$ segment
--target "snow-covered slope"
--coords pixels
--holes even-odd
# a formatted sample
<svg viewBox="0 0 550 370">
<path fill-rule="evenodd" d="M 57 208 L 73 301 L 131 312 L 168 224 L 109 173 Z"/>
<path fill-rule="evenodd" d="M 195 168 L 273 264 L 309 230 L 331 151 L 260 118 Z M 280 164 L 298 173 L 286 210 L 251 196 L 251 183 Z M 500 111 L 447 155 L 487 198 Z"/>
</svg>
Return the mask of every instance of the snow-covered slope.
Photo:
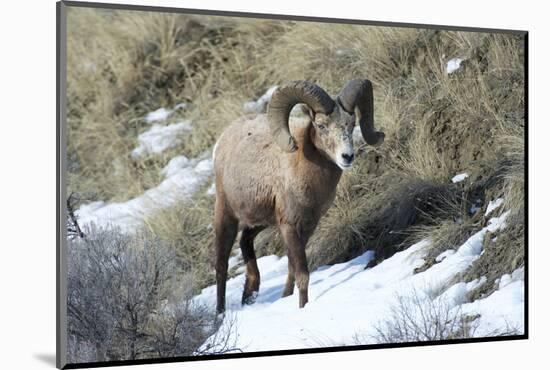
<svg viewBox="0 0 550 370">
<path fill-rule="evenodd" d="M 81 226 L 87 226 L 93 223 L 98 227 L 116 226 L 125 232 L 134 232 L 142 226 L 145 219 L 155 211 L 172 206 L 191 197 L 201 186 L 211 179 L 213 171 L 213 162 L 211 152 L 207 151 L 195 158 L 190 159 L 182 155 L 172 158 L 160 172 L 164 179 L 157 186 L 147 190 L 143 194 L 124 202 L 109 202 L 99 201 L 83 204 L 75 213 Z M 181 135 L 193 129 L 190 121 L 182 121 L 178 123 L 166 125 L 155 124 L 138 137 L 139 146 L 132 151 L 131 155 L 135 157 L 158 154 L 179 144 Z M 176 105 L 173 109 L 161 108 L 148 114 L 145 119 L 149 123 L 167 120 L 170 115 L 178 109 L 186 107 L 184 103 Z"/>
<path fill-rule="evenodd" d="M 466 304 L 466 294 L 484 282 L 484 278 L 447 286 L 450 279 L 466 269 L 482 252 L 482 243 L 485 233 L 495 233 L 506 226 L 505 222 L 508 212 L 490 220 L 488 225 L 473 235 L 455 251 L 445 253 L 435 265 L 423 272 L 414 274 L 415 269 L 423 264 L 424 249 L 430 242 L 425 240 L 411 246 L 372 268 L 365 269 L 366 264 L 375 256 L 369 251 L 348 262 L 320 268 L 310 274 L 309 302 L 303 309 L 299 309 L 297 292 L 292 296 L 280 299 L 287 273 L 287 257 L 268 256 L 257 259 L 261 275 L 261 288 L 255 304 L 241 307 L 241 297 L 244 280 L 243 272 L 227 282 L 227 309 L 225 320 L 235 320 L 230 342 L 245 352 L 350 345 L 358 344 L 358 338 L 364 343 L 374 342 L 375 328 L 383 321 L 391 318 L 391 308 L 396 306 L 398 299 L 415 297 L 427 304 L 438 300 L 450 308 L 477 317 L 472 335 L 479 336 L 494 335 L 508 327 L 523 332 L 523 270 L 518 270 L 511 276 L 503 277 L 497 291 L 488 297 Z M 215 308 L 215 286 L 210 286 L 194 299 L 199 303 Z M 221 330 L 226 330 L 230 325 L 222 325 Z M 209 347 L 209 340 L 202 346 Z"/>
<path fill-rule="evenodd" d="M 98 201 L 82 205 L 76 212 L 80 225 L 86 225 L 94 224 L 99 227 L 115 226 L 126 232 L 133 232 L 141 227 L 145 218 L 155 211 L 175 205 L 179 202 L 190 198 L 198 188 L 211 178 L 213 166 L 212 159 L 208 153 L 195 159 L 190 160 L 182 156 L 175 157 L 160 172 L 166 177 L 159 185 L 146 191 L 142 194 L 125 202 L 115 202 L 109 203 Z"/>
</svg>

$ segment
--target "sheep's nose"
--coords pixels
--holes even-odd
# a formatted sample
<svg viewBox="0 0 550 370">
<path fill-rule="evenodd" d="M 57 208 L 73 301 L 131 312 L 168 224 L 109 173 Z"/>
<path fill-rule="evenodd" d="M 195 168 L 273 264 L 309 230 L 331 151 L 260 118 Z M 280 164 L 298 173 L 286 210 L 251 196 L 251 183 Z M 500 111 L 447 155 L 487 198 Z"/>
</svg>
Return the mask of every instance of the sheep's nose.
<svg viewBox="0 0 550 370">
<path fill-rule="evenodd" d="M 344 162 L 349 164 L 350 163 L 354 160 L 354 154 L 348 154 L 344 153 L 343 152 L 342 157 L 344 160 Z"/>
</svg>

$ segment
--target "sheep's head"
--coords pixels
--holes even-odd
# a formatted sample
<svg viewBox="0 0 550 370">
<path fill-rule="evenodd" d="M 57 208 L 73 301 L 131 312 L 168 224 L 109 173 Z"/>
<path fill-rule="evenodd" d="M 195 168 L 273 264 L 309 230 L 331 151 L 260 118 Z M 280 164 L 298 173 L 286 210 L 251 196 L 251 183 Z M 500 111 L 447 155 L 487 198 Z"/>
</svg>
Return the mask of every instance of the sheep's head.
<svg viewBox="0 0 550 370">
<path fill-rule="evenodd" d="M 353 131 L 355 124 L 355 119 L 354 115 L 348 113 L 337 103 L 330 114 L 316 113 L 312 110 L 309 112 L 313 126 L 315 130 L 314 145 L 342 169 L 350 168 L 354 159 L 353 136 Z"/>
<path fill-rule="evenodd" d="M 359 123 L 364 140 L 370 145 L 377 146 L 384 141 L 384 133 L 375 131 L 373 120 L 373 99 L 372 84 L 367 80 L 351 80 L 346 85 L 334 101 L 321 87 L 306 81 L 297 81 L 281 87 L 274 92 L 268 107 L 268 118 L 275 142 L 286 152 L 292 152 L 297 150 L 297 145 L 289 130 L 288 121 L 292 107 L 300 102 L 308 106 L 313 126 L 316 131 L 315 146 L 325 154 L 342 169 L 349 168 L 353 162 L 354 154 L 352 135 L 355 123 Z"/>
</svg>

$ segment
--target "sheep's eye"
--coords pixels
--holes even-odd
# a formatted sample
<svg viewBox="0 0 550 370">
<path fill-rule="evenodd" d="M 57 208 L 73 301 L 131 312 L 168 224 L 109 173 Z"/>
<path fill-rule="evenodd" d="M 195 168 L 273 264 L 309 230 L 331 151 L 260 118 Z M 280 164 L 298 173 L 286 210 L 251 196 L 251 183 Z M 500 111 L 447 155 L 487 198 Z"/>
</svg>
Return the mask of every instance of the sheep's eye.
<svg viewBox="0 0 550 370">
<path fill-rule="evenodd" d="M 317 124 L 317 126 L 319 129 L 324 131 L 325 129 L 326 131 L 326 126 L 322 124 Z"/>
</svg>

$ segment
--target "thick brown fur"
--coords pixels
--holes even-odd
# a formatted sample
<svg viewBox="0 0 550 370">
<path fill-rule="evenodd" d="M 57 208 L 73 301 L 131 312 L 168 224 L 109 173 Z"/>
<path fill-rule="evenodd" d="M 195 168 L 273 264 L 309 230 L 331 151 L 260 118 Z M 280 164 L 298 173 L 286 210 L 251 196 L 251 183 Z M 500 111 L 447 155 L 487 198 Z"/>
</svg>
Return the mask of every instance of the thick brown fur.
<svg viewBox="0 0 550 370">
<path fill-rule="evenodd" d="M 221 136 L 215 150 L 216 201 L 215 212 L 216 251 L 217 255 L 216 265 L 218 293 L 217 312 L 223 312 L 225 308 L 225 287 L 227 275 L 228 258 L 239 228 L 243 230 L 241 246 L 247 270 L 242 302 L 250 304 L 259 288 L 260 277 L 253 249 L 253 239 L 261 229 L 270 226 L 278 227 L 287 248 L 289 263 L 289 273 L 283 296 L 292 294 L 295 281 L 299 291 L 299 306 L 303 307 L 307 302 L 307 289 L 309 277 L 305 249 L 307 243 L 321 217 L 332 204 L 342 171 L 325 153 L 316 147 L 319 139 L 317 131 L 310 120 L 291 119 L 291 132 L 298 145 L 298 151 L 291 153 L 284 152 L 274 143 L 265 115 L 240 119 L 230 125 Z"/>
</svg>

